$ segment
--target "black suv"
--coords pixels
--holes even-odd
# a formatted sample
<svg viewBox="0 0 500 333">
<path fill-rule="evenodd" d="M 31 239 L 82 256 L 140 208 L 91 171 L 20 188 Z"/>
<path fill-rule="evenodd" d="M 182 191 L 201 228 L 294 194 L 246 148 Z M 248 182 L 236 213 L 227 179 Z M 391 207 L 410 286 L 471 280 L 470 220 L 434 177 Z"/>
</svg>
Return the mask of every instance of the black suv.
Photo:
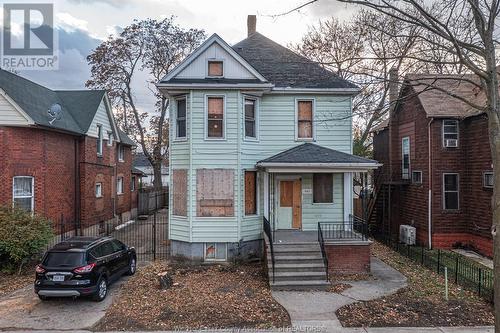
<svg viewBox="0 0 500 333">
<path fill-rule="evenodd" d="M 107 296 L 109 284 L 116 280 L 124 274 L 134 275 L 137 265 L 135 249 L 127 246 L 118 240 L 108 237 L 73 237 L 56 245 L 44 254 L 42 261 L 36 268 L 36 277 L 34 288 L 40 299 L 44 300 L 48 297 L 65 297 L 90 296 L 97 301 L 101 301 Z"/>
</svg>

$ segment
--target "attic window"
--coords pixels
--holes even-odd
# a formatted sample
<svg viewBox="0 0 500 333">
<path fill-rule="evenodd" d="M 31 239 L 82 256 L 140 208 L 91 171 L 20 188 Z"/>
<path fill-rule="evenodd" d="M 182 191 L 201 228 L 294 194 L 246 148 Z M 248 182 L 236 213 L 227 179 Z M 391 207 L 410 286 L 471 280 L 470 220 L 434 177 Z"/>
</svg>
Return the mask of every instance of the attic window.
<svg viewBox="0 0 500 333">
<path fill-rule="evenodd" d="M 218 61 L 213 60 L 209 60 L 208 63 L 208 76 L 211 77 L 222 77 L 223 75 L 223 61 L 216 60 Z"/>
</svg>

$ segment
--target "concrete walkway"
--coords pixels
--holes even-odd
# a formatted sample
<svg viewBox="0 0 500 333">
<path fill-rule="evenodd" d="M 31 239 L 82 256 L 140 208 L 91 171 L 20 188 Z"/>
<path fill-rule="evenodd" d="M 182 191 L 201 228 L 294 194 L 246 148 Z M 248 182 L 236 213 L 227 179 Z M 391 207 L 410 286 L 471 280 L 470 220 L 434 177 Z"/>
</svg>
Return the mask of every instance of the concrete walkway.
<svg viewBox="0 0 500 333">
<path fill-rule="evenodd" d="M 378 298 L 393 293 L 406 286 L 406 277 L 377 258 L 372 257 L 371 262 L 371 267 L 373 278 L 365 281 L 356 281 L 348 282 L 352 287 L 339 294 L 330 292 L 319 291 L 313 292 L 279 291 L 273 291 L 272 296 L 289 312 L 293 327 L 310 327 L 311 329 L 324 328 L 326 329 L 343 328 L 335 313 L 337 309 L 349 304 L 359 301 L 365 301 Z"/>
</svg>

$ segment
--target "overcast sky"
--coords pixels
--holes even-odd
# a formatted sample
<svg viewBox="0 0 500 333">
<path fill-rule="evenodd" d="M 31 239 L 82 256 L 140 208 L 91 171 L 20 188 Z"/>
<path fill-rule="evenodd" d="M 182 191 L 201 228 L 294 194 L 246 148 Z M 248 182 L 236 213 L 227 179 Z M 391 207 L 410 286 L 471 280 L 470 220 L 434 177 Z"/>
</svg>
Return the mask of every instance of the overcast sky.
<svg viewBox="0 0 500 333">
<path fill-rule="evenodd" d="M 154 18 L 159 19 L 174 15 L 180 27 L 204 29 L 209 37 L 213 33 L 217 33 L 231 45 L 246 37 L 246 17 L 250 14 L 257 14 L 257 31 L 283 45 L 298 42 L 310 26 L 324 19 L 334 16 L 342 19 L 350 16 L 355 8 L 330 0 L 321 0 L 289 15 L 278 17 L 271 16 L 294 8 L 303 3 L 303 0 L 209 0 L 73 0 L 56 0 L 55 5 L 55 18 L 59 36 L 59 71 L 23 71 L 22 75 L 54 89 L 75 89 L 84 88 L 85 81 L 89 78 L 89 70 L 85 58 L 101 41 L 136 19 Z M 134 81 L 139 106 L 147 111 L 153 102 L 150 92 L 145 85 L 143 79 Z"/>
</svg>

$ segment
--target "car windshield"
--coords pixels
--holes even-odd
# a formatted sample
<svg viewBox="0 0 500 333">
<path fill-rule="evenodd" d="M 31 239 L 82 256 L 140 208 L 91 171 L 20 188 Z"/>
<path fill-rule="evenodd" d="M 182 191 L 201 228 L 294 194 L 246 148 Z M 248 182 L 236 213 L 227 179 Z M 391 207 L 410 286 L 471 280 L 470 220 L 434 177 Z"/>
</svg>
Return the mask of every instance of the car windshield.
<svg viewBox="0 0 500 333">
<path fill-rule="evenodd" d="M 46 256 L 42 264 L 48 267 L 72 267 L 81 266 L 84 262 L 84 253 L 76 252 L 49 252 Z"/>
</svg>

